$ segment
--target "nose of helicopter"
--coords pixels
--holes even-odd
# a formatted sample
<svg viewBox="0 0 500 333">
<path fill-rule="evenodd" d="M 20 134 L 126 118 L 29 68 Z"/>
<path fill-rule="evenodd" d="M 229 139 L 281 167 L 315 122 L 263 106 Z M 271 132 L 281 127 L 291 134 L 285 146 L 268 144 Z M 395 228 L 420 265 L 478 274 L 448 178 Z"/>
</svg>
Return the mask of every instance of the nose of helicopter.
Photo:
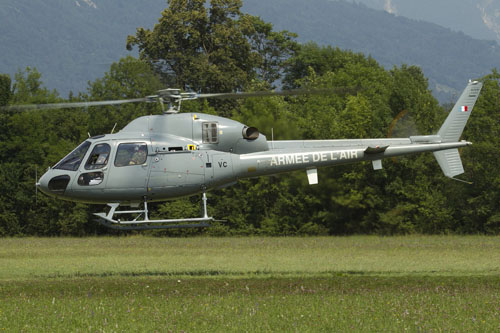
<svg viewBox="0 0 500 333">
<path fill-rule="evenodd" d="M 48 183 L 50 179 L 50 176 L 47 174 L 50 172 L 46 172 L 46 173 L 42 175 L 38 181 L 36 183 L 36 187 L 42 192 L 46 194 L 51 194 L 48 188 Z"/>
<path fill-rule="evenodd" d="M 64 193 L 70 181 L 70 176 L 66 174 L 58 174 L 52 170 L 49 170 L 40 178 L 36 184 L 37 188 L 44 193 L 50 195 L 60 195 Z"/>
</svg>

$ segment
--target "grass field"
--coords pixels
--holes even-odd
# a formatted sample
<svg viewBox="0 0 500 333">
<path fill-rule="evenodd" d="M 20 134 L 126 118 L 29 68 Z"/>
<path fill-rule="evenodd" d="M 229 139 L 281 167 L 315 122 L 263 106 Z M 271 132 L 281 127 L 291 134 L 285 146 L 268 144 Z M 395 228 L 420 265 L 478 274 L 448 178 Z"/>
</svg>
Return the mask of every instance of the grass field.
<svg viewBox="0 0 500 333">
<path fill-rule="evenodd" d="M 424 236 L 390 237 L 357 236 L 351 237 L 272 238 L 154 238 L 150 237 L 92 238 L 20 238 L 0 239 L 0 331 L 81 331 L 104 332 L 140 331 L 367 331 L 500 331 L 500 237 L 470 236 Z"/>
</svg>

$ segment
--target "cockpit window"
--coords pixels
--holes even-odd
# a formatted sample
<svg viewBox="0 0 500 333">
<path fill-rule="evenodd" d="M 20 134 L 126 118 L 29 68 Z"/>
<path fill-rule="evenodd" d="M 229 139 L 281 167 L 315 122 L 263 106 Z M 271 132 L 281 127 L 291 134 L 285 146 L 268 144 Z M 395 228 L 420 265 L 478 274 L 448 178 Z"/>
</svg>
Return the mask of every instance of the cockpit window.
<svg viewBox="0 0 500 333">
<path fill-rule="evenodd" d="M 89 170 L 98 169 L 102 168 L 107 165 L 111 149 L 109 145 L 105 143 L 100 143 L 95 145 L 85 165 L 85 169 Z"/>
<path fill-rule="evenodd" d="M 118 147 L 114 164 L 118 167 L 133 165 L 141 165 L 145 163 L 147 158 L 147 147 L 146 143 L 121 143 Z"/>
<path fill-rule="evenodd" d="M 81 144 L 69 154 L 65 157 L 58 163 L 54 167 L 54 169 L 58 169 L 74 171 L 78 170 L 79 167 L 87 151 L 91 144 L 89 141 L 86 141 Z"/>
</svg>

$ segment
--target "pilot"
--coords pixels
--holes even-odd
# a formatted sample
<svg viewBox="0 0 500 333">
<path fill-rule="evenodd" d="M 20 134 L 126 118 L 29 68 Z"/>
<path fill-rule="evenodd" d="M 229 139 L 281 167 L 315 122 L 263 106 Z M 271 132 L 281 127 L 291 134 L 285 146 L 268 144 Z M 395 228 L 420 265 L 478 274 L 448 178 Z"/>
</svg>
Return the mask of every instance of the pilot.
<svg viewBox="0 0 500 333">
<path fill-rule="evenodd" d="M 145 149 L 142 147 L 136 147 L 135 151 L 129 163 L 129 165 L 138 165 L 142 164 L 146 161 L 146 157 L 147 155 Z"/>
</svg>

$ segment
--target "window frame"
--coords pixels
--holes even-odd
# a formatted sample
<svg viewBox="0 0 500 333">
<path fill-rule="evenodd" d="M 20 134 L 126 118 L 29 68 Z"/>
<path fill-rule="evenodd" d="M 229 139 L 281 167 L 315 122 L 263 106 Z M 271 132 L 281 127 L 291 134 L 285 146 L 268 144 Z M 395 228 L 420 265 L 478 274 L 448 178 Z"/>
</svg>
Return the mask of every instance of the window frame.
<svg viewBox="0 0 500 333">
<path fill-rule="evenodd" d="M 74 149 L 54 166 L 53 169 L 57 169 L 71 171 L 77 171 L 85 157 L 92 143 L 87 140 L 83 142 L 78 146 Z"/>
<path fill-rule="evenodd" d="M 104 180 L 104 173 L 101 171 L 95 171 L 91 172 L 86 172 L 79 175 L 77 182 L 79 186 L 94 186 L 102 184 Z M 93 181 L 97 180 L 97 182 Z"/>
<path fill-rule="evenodd" d="M 118 144 L 113 164 L 116 167 L 123 167 L 132 166 L 143 165 L 147 163 L 148 151 L 148 146 L 146 142 L 123 142 Z M 140 151 L 141 147 L 145 147 L 145 154 L 144 159 L 142 163 L 138 163 L 130 164 L 132 162 L 133 156 L 136 152 L 132 152 L 127 158 L 126 162 L 117 164 L 118 157 L 119 158 L 123 158 L 120 155 L 121 151 L 125 151 L 129 153 L 130 153 L 129 150 L 124 148 L 126 146 L 131 146 L 129 145 L 134 145 L 139 146 Z"/>
<path fill-rule="evenodd" d="M 107 166 L 111 152 L 111 145 L 105 142 L 99 142 L 94 145 L 94 146 L 84 166 L 85 171 L 86 170 L 94 170 L 101 169 Z M 102 147 L 106 147 L 107 151 L 108 152 L 99 152 L 94 163 L 91 162 L 91 159 L 97 154 L 96 149 L 100 149 Z M 103 156 L 104 154 L 104 159 L 105 160 L 100 163 L 98 163 Z"/>
</svg>

